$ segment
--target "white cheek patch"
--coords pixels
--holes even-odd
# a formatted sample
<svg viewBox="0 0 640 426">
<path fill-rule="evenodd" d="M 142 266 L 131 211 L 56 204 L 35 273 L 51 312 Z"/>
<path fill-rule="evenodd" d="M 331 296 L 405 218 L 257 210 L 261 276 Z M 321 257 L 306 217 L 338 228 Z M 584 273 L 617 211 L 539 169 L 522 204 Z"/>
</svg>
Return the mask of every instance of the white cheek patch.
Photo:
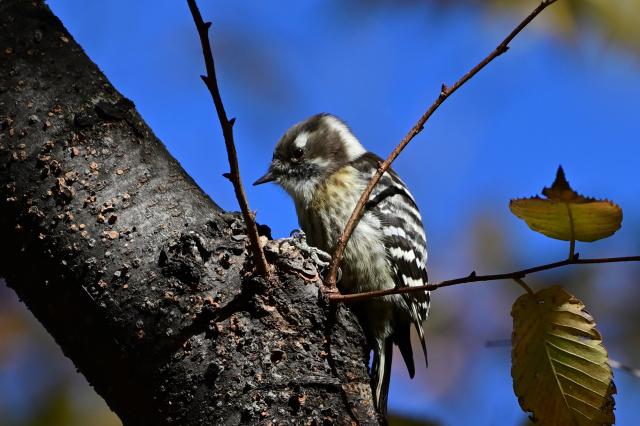
<svg viewBox="0 0 640 426">
<path fill-rule="evenodd" d="M 301 181 L 285 181 L 281 182 L 281 186 L 286 190 L 296 203 L 301 205 L 306 209 L 312 201 L 317 185 L 317 180 L 312 179 Z"/>
<path fill-rule="evenodd" d="M 355 160 L 357 158 L 366 153 L 366 151 L 363 146 L 344 123 L 335 117 L 329 115 L 324 117 L 325 122 L 330 128 L 338 133 L 344 143 L 345 150 L 349 161 Z"/>
<path fill-rule="evenodd" d="M 308 141 L 308 139 L 310 135 L 308 132 L 301 132 L 296 138 L 293 143 L 295 147 L 299 148 L 304 149 Z"/>
<path fill-rule="evenodd" d="M 331 161 L 329 160 L 318 157 L 316 158 L 312 158 L 308 160 L 308 162 L 315 165 L 319 168 L 321 169 L 325 169 L 329 167 L 331 165 Z"/>
</svg>

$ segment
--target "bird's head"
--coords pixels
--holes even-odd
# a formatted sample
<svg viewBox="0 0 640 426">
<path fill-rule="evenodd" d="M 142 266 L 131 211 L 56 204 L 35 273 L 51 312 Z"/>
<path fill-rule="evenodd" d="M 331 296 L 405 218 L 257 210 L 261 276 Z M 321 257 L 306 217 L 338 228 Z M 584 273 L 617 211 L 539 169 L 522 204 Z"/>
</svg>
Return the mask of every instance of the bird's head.
<svg viewBox="0 0 640 426">
<path fill-rule="evenodd" d="M 266 174 L 257 180 L 254 185 L 273 181 L 281 186 L 296 200 L 309 200 L 318 184 L 342 167 L 348 163 L 363 155 L 366 151 L 344 122 L 334 116 L 327 114 L 318 114 L 296 124 L 287 131 L 276 145 L 271 163 Z"/>
</svg>

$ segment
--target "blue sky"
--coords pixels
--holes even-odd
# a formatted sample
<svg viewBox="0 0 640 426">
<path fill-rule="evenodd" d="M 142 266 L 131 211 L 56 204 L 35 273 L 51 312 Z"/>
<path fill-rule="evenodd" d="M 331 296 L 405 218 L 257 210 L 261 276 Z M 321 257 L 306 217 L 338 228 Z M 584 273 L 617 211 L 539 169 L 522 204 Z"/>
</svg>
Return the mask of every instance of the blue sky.
<svg viewBox="0 0 640 426">
<path fill-rule="evenodd" d="M 562 164 L 573 187 L 589 195 L 610 198 L 624 207 L 624 228 L 607 241 L 579 249 L 585 255 L 624 255 L 637 251 L 639 228 L 640 83 L 639 58 L 610 46 L 586 31 L 570 42 L 560 38 L 544 25 L 544 13 L 537 24 L 525 30 L 508 51 L 446 102 L 393 165 L 413 191 L 424 217 L 428 237 L 431 277 L 437 280 L 464 274 L 475 268 L 476 256 L 469 247 L 469 231 L 480 217 L 487 218 L 505 234 L 520 267 L 565 257 L 567 245 L 535 234 L 508 212 L 508 199 L 534 195 L 552 182 L 558 164 Z M 316 112 L 330 112 L 344 119 L 367 148 L 385 157 L 435 98 L 442 82 L 450 84 L 494 48 L 522 17 L 467 7 L 440 9 L 429 7 L 352 7 L 338 2 L 304 1 L 259 2 L 244 0 L 231 2 L 200 2 L 204 17 L 213 21 L 212 36 L 222 94 L 229 116 L 237 117 L 235 132 L 241 171 L 252 208 L 258 212 L 258 221 L 270 225 L 276 237 L 286 236 L 297 224 L 294 209 L 285 192 L 274 186 L 249 186 L 266 169 L 275 142 L 290 125 Z M 224 147 L 210 97 L 198 76 L 204 72 L 200 48 L 185 1 L 140 1 L 78 2 L 50 0 L 50 6 L 119 91 L 132 100 L 152 129 L 204 190 L 224 209 L 237 209 L 231 185 L 221 176 L 228 168 Z M 508 349 L 482 349 L 484 340 L 509 336 L 509 301 L 494 305 L 496 294 L 483 288 L 461 287 L 434 296 L 431 367 L 410 382 L 399 362 L 395 366 L 389 402 L 391 410 L 438 420 L 447 425 L 519 424 L 524 419 L 511 390 Z M 640 401 L 640 384 L 618 372 L 618 425 L 637 423 L 640 418 L 635 408 Z M 463 316 L 459 340 L 448 338 L 447 315 L 438 316 L 438 302 Z M 623 281 L 629 278 L 622 267 L 610 267 Z M 601 322 L 604 329 L 616 330 L 613 318 Z M 624 299 L 625 286 L 621 283 L 613 299 Z M 606 312 L 615 312 L 615 302 Z"/>
</svg>

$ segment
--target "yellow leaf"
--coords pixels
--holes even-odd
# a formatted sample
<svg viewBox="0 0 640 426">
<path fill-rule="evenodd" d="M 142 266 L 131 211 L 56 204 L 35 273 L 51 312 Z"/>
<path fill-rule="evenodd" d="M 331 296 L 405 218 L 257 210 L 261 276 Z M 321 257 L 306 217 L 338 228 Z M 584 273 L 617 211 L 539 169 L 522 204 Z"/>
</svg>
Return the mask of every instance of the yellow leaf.
<svg viewBox="0 0 640 426">
<path fill-rule="evenodd" d="M 603 346 L 601 337 L 590 314 L 586 312 L 583 303 L 560 287 L 554 286 L 533 294 L 527 293 L 517 299 L 512 308 L 513 326 L 512 345 L 512 374 L 515 393 L 523 410 L 531 413 L 543 425 L 611 425 L 615 421 L 613 396 L 616 392 L 606 350 Z"/>
<path fill-rule="evenodd" d="M 620 228 L 622 220 L 622 210 L 619 206 L 608 200 L 598 200 L 580 195 L 571 188 L 565 177 L 562 167 L 559 167 L 554 184 L 549 188 L 544 188 L 542 192 L 547 198 L 536 197 L 510 200 L 510 207 L 512 213 L 524 220 L 531 229 L 552 238 L 569 241 L 574 240 L 589 242 L 610 236 Z"/>
</svg>

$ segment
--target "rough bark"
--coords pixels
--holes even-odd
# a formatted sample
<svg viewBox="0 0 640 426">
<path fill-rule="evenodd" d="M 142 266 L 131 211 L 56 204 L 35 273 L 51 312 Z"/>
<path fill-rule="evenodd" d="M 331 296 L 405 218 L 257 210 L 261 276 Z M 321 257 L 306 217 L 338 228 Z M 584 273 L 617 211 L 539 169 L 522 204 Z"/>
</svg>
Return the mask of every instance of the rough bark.
<svg viewBox="0 0 640 426">
<path fill-rule="evenodd" d="M 266 251 L 278 274 L 273 283 L 254 277 L 239 215 L 224 212 L 210 200 L 167 152 L 135 110 L 133 103 L 118 93 L 41 1 L 0 0 L 0 274 L 59 343 L 62 349 L 125 424 L 338 423 L 383 423 L 373 409 L 361 331 L 348 309 L 331 310 L 319 299 L 316 267 L 286 243 L 270 241 Z"/>
</svg>

